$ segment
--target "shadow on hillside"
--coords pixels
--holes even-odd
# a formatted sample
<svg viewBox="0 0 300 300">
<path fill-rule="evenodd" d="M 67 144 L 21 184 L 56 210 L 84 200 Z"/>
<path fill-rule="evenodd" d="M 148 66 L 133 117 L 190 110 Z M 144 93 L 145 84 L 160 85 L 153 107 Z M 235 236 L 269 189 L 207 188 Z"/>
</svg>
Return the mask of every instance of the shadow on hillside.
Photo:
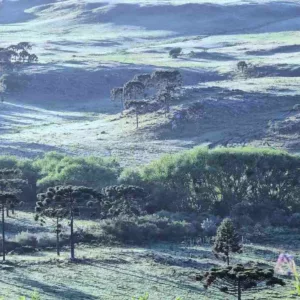
<svg viewBox="0 0 300 300">
<path fill-rule="evenodd" d="M 170 116 L 169 121 L 157 129 L 157 137 L 161 140 L 165 140 L 180 139 L 184 140 L 188 139 L 193 141 L 195 146 L 206 143 L 212 148 L 219 146 L 243 145 L 269 137 L 269 133 L 270 124 L 279 120 L 281 121 L 286 119 L 288 110 L 291 110 L 295 104 L 299 103 L 299 96 L 284 95 L 280 96 L 275 93 L 251 92 L 247 92 L 240 90 L 232 90 L 224 88 L 214 87 L 209 88 L 201 88 L 186 97 L 195 101 L 187 101 L 182 104 L 180 110 L 182 115 L 181 119 L 175 121 L 177 126 L 172 129 L 172 123 L 174 119 Z"/>
<path fill-rule="evenodd" d="M 184 58 L 180 57 L 180 59 L 185 60 L 192 61 L 196 61 L 199 59 L 209 60 L 222 61 L 232 61 L 237 59 L 233 56 L 226 54 L 215 52 L 194 52 L 192 57 L 188 58 Z"/>
<path fill-rule="evenodd" d="M 269 27 L 264 31 L 279 31 L 275 26 L 272 30 L 272 24 L 277 22 L 286 21 L 298 17 L 300 13 L 300 8 L 296 3 L 295 5 L 272 1 L 269 3 L 244 3 L 240 5 L 225 5 L 206 3 L 191 3 L 180 5 L 144 5 L 121 3 L 108 7 L 104 14 L 103 10 L 86 11 L 82 12 L 81 18 L 87 23 L 112 23 L 123 26 L 135 26 L 143 28 L 147 30 L 161 30 L 173 32 L 183 35 L 214 34 L 221 34 L 239 32 L 243 31 L 251 32 L 265 26 Z M 299 29 L 296 23 L 294 26 L 289 26 L 290 31 Z"/>
<path fill-rule="evenodd" d="M 35 6 L 47 4 L 53 2 L 53 0 L 31 0 L 13 1 L 8 0 L 1 2 L 0 3 L 0 24 L 9 24 L 26 22 L 31 20 L 35 18 L 35 15 L 32 13 L 25 12 L 26 10 L 31 8 Z"/>
<path fill-rule="evenodd" d="M 286 46 L 281 46 L 277 47 L 267 50 L 262 49 L 260 50 L 250 51 L 246 51 L 246 54 L 249 55 L 264 56 L 268 56 L 277 54 L 282 53 L 296 53 L 300 52 L 300 45 L 288 45 Z"/>
<path fill-rule="evenodd" d="M 2 139 L 1 143 L 0 148 L 1 155 L 16 156 L 20 157 L 33 158 L 40 156 L 41 156 L 46 152 L 54 151 L 67 154 L 71 154 L 66 151 L 65 151 L 58 147 L 43 144 L 33 143 L 19 142 L 3 141 Z"/>
<path fill-rule="evenodd" d="M 158 68 L 150 65 L 145 66 L 127 63 L 117 67 L 111 66 L 103 66 L 99 69 L 95 71 L 85 70 L 75 67 L 67 67 L 55 66 L 56 71 L 48 71 L 32 75 L 27 75 L 31 85 L 20 94 L 15 96 L 15 100 L 19 108 L 19 112 L 22 113 L 22 106 L 31 105 L 31 107 L 26 107 L 26 111 L 34 113 L 37 108 L 46 109 L 55 116 L 55 112 L 98 112 L 112 114 L 120 112 L 120 108 L 116 109 L 110 99 L 110 91 L 112 88 L 122 86 L 136 75 L 143 73 L 151 73 Z M 184 86 L 191 85 L 195 85 L 201 82 L 215 81 L 228 79 L 231 74 L 221 74 L 215 71 L 204 71 L 198 68 L 181 69 Z"/>
<path fill-rule="evenodd" d="M 203 291 L 203 288 L 199 288 L 192 285 L 182 283 L 175 280 L 171 280 L 166 278 L 166 277 L 157 276 L 147 273 L 144 272 L 139 274 L 137 272 L 128 270 L 128 268 L 117 265 L 107 264 L 100 261 L 95 262 L 97 263 L 87 263 L 93 267 L 94 267 L 107 270 L 121 275 L 128 276 L 132 278 L 132 280 L 139 280 L 137 281 L 143 280 L 146 282 L 152 282 L 156 284 L 164 285 L 169 286 L 175 286 L 179 289 L 187 291 L 195 292 L 199 292 Z"/>
<path fill-rule="evenodd" d="M 299 65 L 293 64 L 295 65 L 285 64 L 278 64 L 276 65 L 268 65 L 254 66 L 250 69 L 248 69 L 248 71 L 252 77 L 300 77 L 300 69 Z"/>
<path fill-rule="evenodd" d="M 49 232 L 49 228 L 43 227 L 44 226 L 39 226 L 37 222 L 34 221 L 32 216 L 32 220 L 28 220 L 27 218 L 20 218 L 18 215 L 18 211 L 16 211 L 14 215 L 10 215 L 10 217 L 7 217 L 6 220 L 5 228 L 6 232 L 10 235 L 14 235 L 21 232 L 29 231 L 33 233 L 48 232 Z"/>
<path fill-rule="evenodd" d="M 94 300 L 99 299 L 99 297 L 95 297 L 85 293 L 77 289 L 71 288 L 63 285 L 63 282 L 62 284 L 57 286 L 53 285 L 46 284 L 39 281 L 27 278 L 18 277 L 18 283 L 5 282 L 6 284 L 10 284 L 11 285 L 16 286 L 22 289 L 26 289 L 28 291 L 28 295 L 29 297 L 32 292 L 32 291 L 36 289 L 39 290 L 41 295 L 45 294 L 50 296 L 54 299 L 56 298 L 70 300 L 68 299 L 81 300 L 83 299 L 88 300 Z"/>
</svg>

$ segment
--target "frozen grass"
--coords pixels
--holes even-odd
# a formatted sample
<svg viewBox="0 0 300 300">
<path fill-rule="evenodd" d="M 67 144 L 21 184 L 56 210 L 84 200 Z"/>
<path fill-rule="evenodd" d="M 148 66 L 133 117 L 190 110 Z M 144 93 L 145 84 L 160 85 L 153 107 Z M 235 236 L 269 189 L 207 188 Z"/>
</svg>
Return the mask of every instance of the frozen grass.
<svg viewBox="0 0 300 300">
<path fill-rule="evenodd" d="M 55 251 L 39 252 L 33 255 L 9 255 L 7 258 L 10 264 L 4 265 L 0 271 L 3 275 L 0 284 L 0 295 L 12 300 L 18 295 L 25 295 L 29 296 L 32 290 L 37 290 L 41 295 L 43 300 L 66 299 L 79 299 L 131 300 L 131 296 L 137 296 L 149 291 L 152 300 L 174 300 L 177 295 L 183 300 L 214 299 L 224 299 L 224 295 L 214 290 L 206 292 L 201 285 L 193 280 L 195 273 L 207 270 L 212 266 L 222 264 L 222 262 L 215 259 L 209 246 L 194 246 L 167 244 L 159 244 L 146 247 L 120 247 L 90 246 L 81 244 L 76 246 L 76 253 L 79 260 L 76 264 L 68 262 L 68 247 L 64 247 L 60 259 L 56 256 Z M 268 264 L 272 267 L 275 263 L 278 255 L 281 251 L 281 246 L 275 247 L 245 245 L 243 254 L 234 256 L 232 263 L 254 261 Z M 17 219 L 7 219 L 11 228 L 21 226 L 33 232 L 40 232 L 39 226 L 33 220 L 33 213 L 17 212 Z M 286 288 L 278 288 L 252 295 L 244 299 L 293 299 L 289 292 L 292 288 L 289 280 Z M 76 227 L 97 228 L 97 222 L 76 220 Z M 47 226 L 42 229 L 47 230 Z"/>
</svg>

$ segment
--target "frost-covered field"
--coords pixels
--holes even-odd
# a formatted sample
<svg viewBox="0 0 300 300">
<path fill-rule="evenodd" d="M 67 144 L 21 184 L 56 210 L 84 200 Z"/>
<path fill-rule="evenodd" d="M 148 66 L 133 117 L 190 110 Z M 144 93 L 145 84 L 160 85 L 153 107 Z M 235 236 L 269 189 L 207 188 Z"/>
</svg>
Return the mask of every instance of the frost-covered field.
<svg viewBox="0 0 300 300">
<path fill-rule="evenodd" d="M 206 291 L 201 284 L 194 280 L 196 274 L 214 266 L 222 265 L 222 261 L 216 260 L 209 245 L 191 245 L 187 244 L 159 244 L 148 247 L 120 247 L 114 246 L 110 247 L 81 245 L 76 245 L 76 255 L 78 260 L 75 264 L 68 261 L 69 253 L 68 246 L 62 249 L 61 257 L 57 258 L 55 251 L 43 251 L 25 255 L 7 255 L 9 262 L 5 264 L 0 264 L 1 279 L 0 284 L 0 296 L 14 300 L 20 295 L 29 296 L 35 289 L 40 295 L 42 300 L 131 300 L 148 292 L 150 296 L 149 300 L 175 300 L 177 296 L 182 300 L 235 299 L 220 293 L 216 289 Z M 244 244 L 244 252 L 231 258 L 234 263 L 252 261 L 273 267 L 282 246 L 278 240 L 278 246 L 270 247 L 248 244 Z M 260 300 L 283 299 L 288 300 L 296 298 L 290 293 L 292 289 L 292 282 L 287 279 L 287 286 L 267 290 L 242 297 L 248 300 L 253 299 Z M 29 213 L 17 212 L 17 218 L 8 218 L 10 231 L 20 228 L 43 234 L 47 227 L 40 228 L 33 220 L 33 215 Z M 76 220 L 76 228 L 85 228 L 97 226 L 97 222 Z M 289 250 L 295 253 L 295 257 L 299 258 L 297 251 L 298 247 L 290 245 Z M 48 232 L 49 237 L 55 234 Z"/>
<path fill-rule="evenodd" d="M 297 152 L 299 147 L 295 142 L 298 138 L 297 133 L 281 136 L 271 134 L 269 120 L 285 121 L 284 115 L 298 102 L 300 69 L 298 69 L 300 57 L 300 1 L 245 1 L 221 0 L 209 2 L 205 0 L 193 1 L 176 0 L 170 1 L 92 0 L 88 1 L 70 0 L 63 1 L 43 0 L 6 0 L 0 8 L 0 47 L 25 40 L 34 44 L 34 50 L 40 57 L 39 63 L 23 70 L 31 80 L 30 85 L 21 93 L 9 95 L 0 112 L 1 144 L 4 153 L 31 156 L 54 150 L 83 155 L 106 155 L 110 153 L 121 158 L 124 164 L 137 164 L 154 159 L 163 153 L 174 152 L 194 145 L 212 143 L 221 144 L 232 136 L 236 137 L 235 144 L 248 143 L 263 146 L 266 140 L 271 145 Z M 172 111 L 180 108 L 191 101 L 220 99 L 222 90 L 227 93 L 222 99 L 228 107 L 238 99 L 245 113 L 242 117 L 233 112 L 224 115 L 217 109 L 208 109 L 210 117 L 201 119 L 195 132 L 188 129 L 178 134 L 170 131 L 169 120 L 157 113 L 142 117 L 140 130 L 135 131 L 134 118 L 119 118 L 120 106 L 111 104 L 109 100 L 109 90 L 124 83 L 138 73 L 152 71 L 158 68 L 178 68 L 183 72 L 185 85 L 200 88 L 198 95 L 193 95 L 193 99 L 187 94 L 186 99 L 172 107 Z M 248 79 L 236 71 L 236 65 L 241 59 L 258 67 L 259 75 Z M 171 47 L 183 47 L 183 55 L 177 59 L 170 59 L 168 52 Z M 239 97 L 227 92 L 233 89 L 240 90 L 245 93 Z M 256 110 L 251 108 L 258 101 L 263 109 Z M 197 54 L 193 57 L 188 56 L 191 51 Z M 240 109 L 233 106 L 233 111 Z"/>
</svg>

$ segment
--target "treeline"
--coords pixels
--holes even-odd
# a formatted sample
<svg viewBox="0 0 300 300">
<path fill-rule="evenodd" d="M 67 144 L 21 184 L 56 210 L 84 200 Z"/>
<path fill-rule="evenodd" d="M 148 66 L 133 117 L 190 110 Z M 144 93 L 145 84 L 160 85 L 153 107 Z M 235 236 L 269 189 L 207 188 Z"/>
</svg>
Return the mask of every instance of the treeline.
<svg viewBox="0 0 300 300">
<path fill-rule="evenodd" d="M 144 187 L 152 196 L 152 211 L 164 210 L 176 212 L 186 212 L 209 213 L 223 217 L 233 214 L 241 216 L 247 214 L 255 220 L 260 220 L 282 210 L 288 213 L 299 211 L 299 192 L 300 158 L 281 151 L 264 149 L 247 148 L 222 148 L 211 150 L 204 148 L 197 148 L 174 155 L 168 155 L 138 170 L 124 170 L 121 175 L 120 180 L 127 183 L 133 183 Z"/>
<path fill-rule="evenodd" d="M 65 185 L 77 185 L 91 187 L 99 191 L 108 186 L 123 184 L 138 186 L 144 189 L 148 196 L 141 210 L 148 214 L 164 211 L 185 213 L 208 214 L 222 217 L 233 216 L 245 222 L 251 220 L 255 222 L 267 218 L 271 220 L 280 216 L 288 216 L 298 211 L 300 207 L 299 195 L 300 167 L 300 157 L 276 150 L 247 148 L 221 148 L 213 150 L 198 147 L 175 155 L 167 155 L 145 166 L 135 169 L 122 169 L 117 160 L 109 158 L 88 157 L 84 158 L 73 157 L 51 152 L 40 158 L 33 160 L 20 160 L 14 157 L 0 157 L 0 168 L 19 168 L 23 173 L 24 179 L 28 180 L 30 189 L 24 197 L 28 198 L 26 202 L 34 202 L 36 193 L 43 191 L 48 187 L 60 184 Z"/>
<path fill-rule="evenodd" d="M 53 152 L 49 152 L 42 157 L 33 160 L 27 159 L 19 159 L 13 156 L 4 156 L 0 157 L 0 169 L 18 169 L 22 171 L 23 179 L 27 180 L 28 184 L 22 195 L 25 205 L 35 204 L 37 194 L 47 189 L 48 187 L 61 184 L 62 185 L 82 185 L 94 188 L 98 190 L 102 189 L 103 187 L 112 185 L 116 183 L 121 172 L 121 168 L 119 164 L 115 159 L 92 157 L 81 158 L 79 157 L 73 157 Z"/>
</svg>

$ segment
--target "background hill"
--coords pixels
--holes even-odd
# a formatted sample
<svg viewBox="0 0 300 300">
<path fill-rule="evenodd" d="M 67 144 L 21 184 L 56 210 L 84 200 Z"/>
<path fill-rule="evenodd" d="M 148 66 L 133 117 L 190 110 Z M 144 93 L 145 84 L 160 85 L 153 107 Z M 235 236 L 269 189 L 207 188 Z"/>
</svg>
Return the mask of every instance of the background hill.
<svg viewBox="0 0 300 300">
<path fill-rule="evenodd" d="M 222 145 L 235 145 L 272 146 L 299 152 L 299 113 L 291 109 L 299 102 L 300 1 L 238 1 L 226 0 L 210 1 L 123 1 L 119 0 L 97 1 L 6 0 L 2 2 L 0 10 L 1 47 L 23 41 L 33 42 L 35 52 L 39 57 L 39 63 L 24 69 L 21 73 L 28 83 L 21 91 L 9 94 L 0 112 L 1 147 L 4 154 L 14 154 L 22 156 L 34 156 L 49 150 L 54 150 L 75 154 L 117 155 L 126 164 L 137 164 L 159 157 L 162 153 L 173 152 L 201 144 Z M 137 74 L 152 71 L 159 68 L 176 68 L 182 72 L 185 86 L 183 97 L 172 106 L 168 119 L 161 113 L 146 114 L 141 119 L 140 130 L 135 129 L 134 118 L 120 118 L 120 106 L 109 102 L 109 89 L 123 84 Z M 172 130 L 171 124 L 174 111 L 188 109 L 194 102 L 201 103 L 198 113 L 198 118 L 189 120 L 177 130 Z M 242 59 L 251 65 L 251 72 L 245 75 L 237 70 L 236 65 Z M 169 58 L 168 53 L 172 47 L 181 47 L 184 54 L 177 59 Z"/>
</svg>

